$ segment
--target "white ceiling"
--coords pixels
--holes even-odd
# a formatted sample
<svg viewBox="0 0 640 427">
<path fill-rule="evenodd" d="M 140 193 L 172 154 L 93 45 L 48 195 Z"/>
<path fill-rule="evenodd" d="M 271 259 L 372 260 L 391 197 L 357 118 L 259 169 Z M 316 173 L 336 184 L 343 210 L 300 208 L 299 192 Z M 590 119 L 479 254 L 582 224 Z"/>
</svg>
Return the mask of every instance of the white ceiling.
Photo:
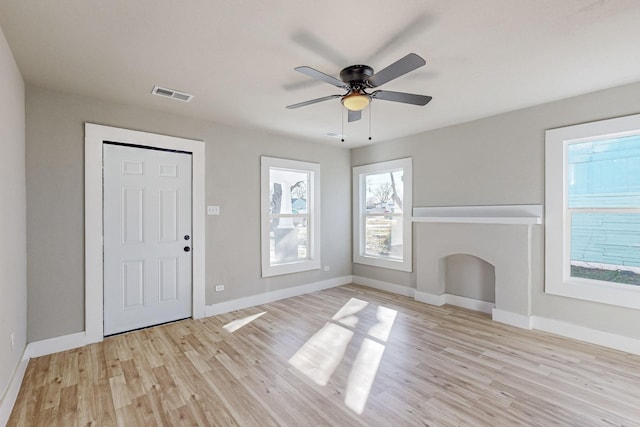
<svg viewBox="0 0 640 427">
<path fill-rule="evenodd" d="M 365 1 L 309 0 L 0 0 L 0 23 L 26 82 L 40 86 L 251 128 L 350 147 L 368 144 L 368 113 L 358 122 L 345 125 L 346 142 L 324 136 L 330 132 L 341 133 L 342 107 L 337 99 L 291 111 L 284 106 L 343 91 L 293 71 L 294 66 L 307 65 L 337 77 L 344 66 L 365 63 L 378 71 L 412 51 L 425 58 L 428 65 L 384 85 L 382 89 L 430 95 L 435 99 L 424 108 L 374 99 L 371 124 L 373 143 L 635 81 L 640 81 L 640 0 L 371 0 Z M 155 84 L 195 95 L 189 104 L 150 95 Z"/>
</svg>

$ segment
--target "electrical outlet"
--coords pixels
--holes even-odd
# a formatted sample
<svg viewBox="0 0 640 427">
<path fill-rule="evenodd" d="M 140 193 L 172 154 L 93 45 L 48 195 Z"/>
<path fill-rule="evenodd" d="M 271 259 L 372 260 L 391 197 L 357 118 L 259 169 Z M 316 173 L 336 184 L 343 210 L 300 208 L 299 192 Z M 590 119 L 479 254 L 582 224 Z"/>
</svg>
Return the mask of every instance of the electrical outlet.
<svg viewBox="0 0 640 427">
<path fill-rule="evenodd" d="M 207 215 L 220 215 L 220 206 L 207 206 Z"/>
<path fill-rule="evenodd" d="M 11 341 L 11 346 L 12 350 L 15 350 L 15 332 L 11 333 L 10 337 Z"/>
<path fill-rule="evenodd" d="M 224 291 L 224 285 L 217 285 L 215 286 L 215 290 L 216 292 L 223 291 Z"/>
<path fill-rule="evenodd" d="M 330 270 L 330 267 L 328 266 L 324 266 L 324 271 L 326 272 Z"/>
</svg>

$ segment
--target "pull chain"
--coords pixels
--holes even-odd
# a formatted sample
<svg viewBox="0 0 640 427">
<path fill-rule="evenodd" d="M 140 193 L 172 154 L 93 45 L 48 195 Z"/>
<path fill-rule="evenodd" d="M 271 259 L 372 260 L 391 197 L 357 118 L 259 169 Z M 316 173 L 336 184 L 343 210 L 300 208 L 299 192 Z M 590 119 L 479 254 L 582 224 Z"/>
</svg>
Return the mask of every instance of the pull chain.
<svg viewBox="0 0 640 427">
<path fill-rule="evenodd" d="M 371 123 L 372 107 L 372 103 L 370 103 L 369 106 L 369 135 L 368 140 L 370 141 L 372 140 L 371 133 Z"/>
<path fill-rule="evenodd" d="M 344 110 L 346 109 L 341 107 L 341 124 L 342 128 L 341 133 L 341 142 L 344 142 Z"/>
</svg>

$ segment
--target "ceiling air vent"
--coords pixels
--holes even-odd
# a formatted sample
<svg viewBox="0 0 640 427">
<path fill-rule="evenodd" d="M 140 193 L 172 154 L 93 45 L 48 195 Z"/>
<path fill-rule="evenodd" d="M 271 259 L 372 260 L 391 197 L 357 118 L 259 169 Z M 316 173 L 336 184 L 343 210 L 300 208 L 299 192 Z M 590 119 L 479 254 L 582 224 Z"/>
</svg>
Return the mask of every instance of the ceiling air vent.
<svg viewBox="0 0 640 427">
<path fill-rule="evenodd" d="M 331 132 L 327 132 L 329 133 L 325 133 L 324 136 L 331 137 L 331 138 L 335 138 L 339 139 L 344 137 L 344 135 L 339 133 Z"/>
<path fill-rule="evenodd" d="M 193 97 L 194 96 L 183 92 L 176 91 L 172 89 L 165 88 L 155 85 L 152 91 L 152 94 L 169 98 L 185 102 L 190 102 Z"/>
</svg>

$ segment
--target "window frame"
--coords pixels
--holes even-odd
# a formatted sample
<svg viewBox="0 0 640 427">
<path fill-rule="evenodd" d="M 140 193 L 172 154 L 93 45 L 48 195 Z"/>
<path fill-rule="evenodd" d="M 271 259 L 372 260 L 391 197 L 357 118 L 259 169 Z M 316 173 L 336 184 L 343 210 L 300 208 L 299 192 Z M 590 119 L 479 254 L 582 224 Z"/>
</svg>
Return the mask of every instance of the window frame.
<svg viewBox="0 0 640 427">
<path fill-rule="evenodd" d="M 361 264 L 406 272 L 412 272 L 412 221 L 411 215 L 413 207 L 412 196 L 412 157 L 353 167 L 352 172 L 353 202 L 353 263 Z M 403 207 L 402 211 L 403 239 L 403 253 L 402 260 L 388 259 L 365 254 L 366 246 L 366 235 L 365 231 L 366 221 L 366 191 L 365 187 L 367 175 L 396 171 L 403 170 Z"/>
<path fill-rule="evenodd" d="M 545 136 L 545 293 L 630 308 L 640 309 L 640 286 L 581 278 L 572 276 L 570 271 L 571 211 L 597 213 L 600 209 L 581 209 L 568 207 L 567 170 L 568 148 L 570 144 L 629 136 L 640 135 L 640 114 L 547 130 Z"/>
<path fill-rule="evenodd" d="M 321 240 L 320 236 L 321 228 L 320 165 L 315 163 L 271 157 L 261 156 L 261 253 L 262 277 L 264 278 L 293 273 L 320 269 L 321 263 Z M 270 193 L 270 172 L 271 168 L 307 173 L 309 177 L 309 182 L 307 188 L 307 234 L 309 254 L 308 259 L 287 263 L 272 265 L 270 257 L 270 234 L 271 230 L 270 223 L 271 216 L 270 211 L 271 200 Z M 276 214 L 280 217 L 282 215 L 289 216 L 288 214 Z"/>
</svg>

